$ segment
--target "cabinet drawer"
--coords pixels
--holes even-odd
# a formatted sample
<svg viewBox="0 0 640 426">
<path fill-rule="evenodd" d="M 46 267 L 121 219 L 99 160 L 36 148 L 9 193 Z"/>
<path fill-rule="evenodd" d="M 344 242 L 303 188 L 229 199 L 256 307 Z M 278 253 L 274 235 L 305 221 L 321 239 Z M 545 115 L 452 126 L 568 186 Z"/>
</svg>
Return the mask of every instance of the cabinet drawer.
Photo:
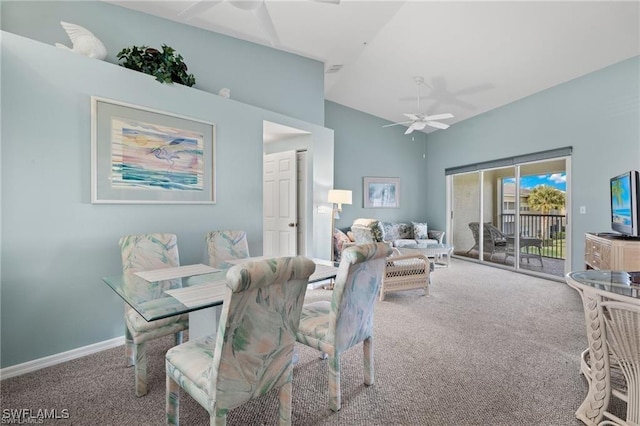
<svg viewBox="0 0 640 426">
<path fill-rule="evenodd" d="M 611 260 L 612 246 L 606 241 L 602 241 L 589 238 L 585 238 L 585 263 L 586 263 L 595 269 L 605 269 L 603 270 L 611 269 Z"/>
</svg>

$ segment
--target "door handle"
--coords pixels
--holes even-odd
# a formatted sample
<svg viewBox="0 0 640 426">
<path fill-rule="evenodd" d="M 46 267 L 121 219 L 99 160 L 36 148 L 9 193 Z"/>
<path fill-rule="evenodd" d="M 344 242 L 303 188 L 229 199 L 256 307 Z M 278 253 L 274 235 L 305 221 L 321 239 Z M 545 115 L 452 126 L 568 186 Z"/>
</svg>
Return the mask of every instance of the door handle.
<svg viewBox="0 0 640 426">
<path fill-rule="evenodd" d="M 296 223 L 289 223 L 288 226 L 291 227 L 296 227 Z"/>
</svg>

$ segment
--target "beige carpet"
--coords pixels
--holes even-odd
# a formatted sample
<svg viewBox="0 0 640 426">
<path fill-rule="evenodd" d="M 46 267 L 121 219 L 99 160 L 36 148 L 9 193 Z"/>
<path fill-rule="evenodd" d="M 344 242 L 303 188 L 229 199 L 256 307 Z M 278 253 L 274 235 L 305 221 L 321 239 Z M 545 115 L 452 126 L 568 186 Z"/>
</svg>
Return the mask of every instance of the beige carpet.
<svg viewBox="0 0 640 426">
<path fill-rule="evenodd" d="M 586 394 L 588 384 L 579 373 L 579 354 L 587 345 L 583 313 L 579 295 L 567 285 L 454 259 L 450 268 L 439 268 L 432 273 L 431 297 L 424 297 L 421 290 L 391 294 L 376 306 L 375 362 L 376 382 L 371 388 L 363 385 L 362 352 L 360 344 L 342 357 L 342 410 L 335 414 L 328 409 L 327 366 L 314 351 L 300 345 L 300 362 L 294 369 L 293 423 L 297 425 L 582 425 L 573 415 Z M 113 349 L 1 382 L 2 409 L 69 409 L 69 420 L 47 421 L 43 424 L 67 425 L 164 425 L 164 354 L 173 340 L 167 337 L 149 345 L 150 393 L 138 399 L 133 394 L 133 371 L 124 367 L 124 348 Z M 277 397 L 272 393 L 230 412 L 228 425 L 277 425 Z M 183 393 L 180 418 L 184 425 L 208 425 L 207 412 Z M 309 301 L 329 298 L 332 292 L 325 290 L 309 290 L 306 295 Z"/>
</svg>

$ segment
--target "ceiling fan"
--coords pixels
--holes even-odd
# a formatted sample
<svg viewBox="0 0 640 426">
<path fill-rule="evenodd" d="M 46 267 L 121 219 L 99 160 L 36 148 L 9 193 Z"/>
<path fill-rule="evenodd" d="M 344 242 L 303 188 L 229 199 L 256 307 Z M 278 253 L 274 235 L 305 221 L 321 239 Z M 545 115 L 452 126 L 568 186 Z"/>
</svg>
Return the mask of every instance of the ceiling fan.
<svg viewBox="0 0 640 426">
<path fill-rule="evenodd" d="M 251 12 L 258 20 L 263 29 L 267 34 L 269 41 L 272 46 L 276 46 L 280 44 L 279 38 L 266 4 L 266 0 L 199 0 L 179 13 L 178 17 L 188 20 L 208 10 L 221 3 L 226 2 L 240 9 Z M 338 4 L 341 0 L 312 0 L 320 2 Z"/>
<path fill-rule="evenodd" d="M 450 125 L 434 120 L 439 120 L 453 118 L 453 114 L 449 113 L 445 113 L 430 115 L 420 112 L 420 86 L 425 84 L 423 77 L 416 77 L 414 78 L 417 88 L 417 113 L 403 113 L 410 121 L 398 122 L 394 123 L 382 126 L 382 127 L 386 127 L 409 124 L 409 126 L 405 134 L 409 134 L 416 130 L 422 130 L 427 126 L 433 127 L 439 129 L 447 129 Z"/>
</svg>

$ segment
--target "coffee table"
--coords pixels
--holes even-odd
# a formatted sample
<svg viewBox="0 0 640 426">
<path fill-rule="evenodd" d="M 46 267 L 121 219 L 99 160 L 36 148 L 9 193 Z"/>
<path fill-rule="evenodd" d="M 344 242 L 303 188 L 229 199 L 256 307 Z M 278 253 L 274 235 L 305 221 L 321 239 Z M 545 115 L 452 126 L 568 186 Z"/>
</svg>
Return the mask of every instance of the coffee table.
<svg viewBox="0 0 640 426">
<path fill-rule="evenodd" d="M 449 267 L 451 255 L 453 251 L 454 247 L 448 244 L 428 243 L 417 243 L 413 244 L 409 244 L 398 248 L 399 251 L 404 254 L 409 254 L 417 252 L 427 257 L 434 259 L 434 264 L 444 265 L 445 267 Z"/>
</svg>

